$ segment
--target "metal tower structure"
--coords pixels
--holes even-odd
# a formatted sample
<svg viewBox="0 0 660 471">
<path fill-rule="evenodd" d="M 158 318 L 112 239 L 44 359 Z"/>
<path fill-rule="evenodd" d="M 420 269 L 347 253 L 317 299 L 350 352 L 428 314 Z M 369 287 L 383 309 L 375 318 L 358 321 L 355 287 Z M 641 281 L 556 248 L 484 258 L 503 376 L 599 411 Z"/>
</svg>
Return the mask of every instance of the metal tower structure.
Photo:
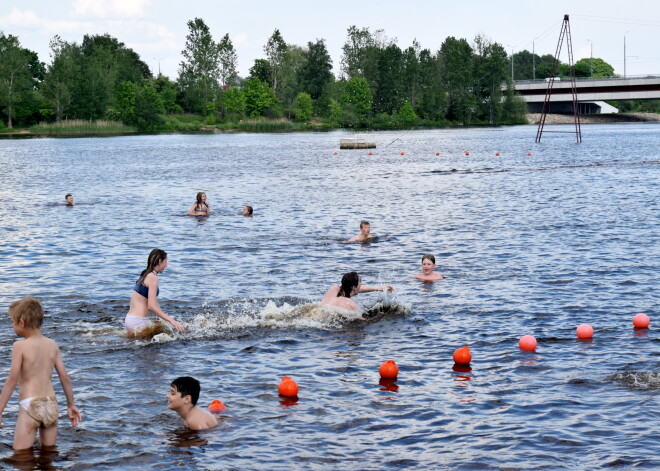
<svg viewBox="0 0 660 471">
<path fill-rule="evenodd" d="M 569 15 L 564 15 L 564 18 L 553 63 L 551 76 L 549 79 L 541 114 L 539 125 L 536 136 L 535 142 L 540 143 L 543 132 L 547 113 L 549 112 L 550 100 L 559 62 L 559 58 L 564 39 L 566 39 L 569 61 L 573 112 L 575 127 L 575 131 L 546 131 L 544 132 L 569 133 L 575 133 L 577 144 L 582 142 L 578 102 L 577 97 L 577 90 L 574 66 L 571 35 L 569 19 Z"/>
</svg>

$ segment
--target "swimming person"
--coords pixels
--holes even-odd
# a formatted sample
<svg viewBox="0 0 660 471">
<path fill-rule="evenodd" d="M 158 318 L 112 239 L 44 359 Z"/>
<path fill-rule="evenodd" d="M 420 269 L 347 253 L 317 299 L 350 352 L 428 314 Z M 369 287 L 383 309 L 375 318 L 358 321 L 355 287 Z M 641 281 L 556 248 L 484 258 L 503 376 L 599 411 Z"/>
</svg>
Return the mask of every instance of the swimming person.
<svg viewBox="0 0 660 471">
<path fill-rule="evenodd" d="M 77 426 L 82 417 L 75 404 L 72 385 L 63 363 L 59 347 L 55 341 L 44 336 L 40 330 L 44 316 L 43 306 L 36 298 L 27 297 L 10 304 L 9 315 L 15 333 L 25 339 L 17 341 L 13 344 L 11 365 L 7 379 L 0 395 L 0 429 L 2 425 L 2 414 L 18 383 L 19 386 L 19 404 L 13 444 L 15 450 L 29 449 L 33 446 L 38 430 L 42 446 L 54 446 L 56 441 L 59 409 L 52 382 L 53 369 L 58 374 L 67 403 L 67 414 L 73 427 Z"/>
<path fill-rule="evenodd" d="M 140 275 L 134 286 L 130 301 L 130 307 L 125 319 L 125 326 L 128 332 L 129 336 L 139 337 L 142 329 L 149 324 L 148 316 L 149 310 L 157 316 L 169 323 L 179 332 L 185 332 L 184 326 L 165 313 L 161 308 L 158 302 L 157 297 L 159 290 L 158 285 L 159 283 L 158 274 L 163 272 L 167 266 L 167 253 L 160 249 L 153 249 L 149 255 L 148 260 L 148 266 Z"/>
<path fill-rule="evenodd" d="M 70 194 L 66 194 L 65 197 L 66 206 L 74 206 L 75 204 L 73 198 L 74 197 Z"/>
<path fill-rule="evenodd" d="M 355 302 L 351 298 L 360 293 L 364 293 L 376 291 L 388 291 L 392 292 L 394 288 L 390 285 L 384 285 L 379 287 L 365 286 L 362 285 L 360 276 L 355 272 L 350 272 L 343 275 L 340 285 L 332 285 L 321 301 L 320 305 L 334 306 L 344 309 L 356 311 L 360 312 L 361 310 Z"/>
<path fill-rule="evenodd" d="M 439 273 L 433 271 L 436 267 L 436 262 L 435 258 L 433 254 L 425 254 L 422 259 L 421 265 L 422 269 L 422 273 L 414 275 L 414 277 L 420 280 L 425 281 L 429 281 L 444 280 L 444 277 Z"/>
<path fill-rule="evenodd" d="M 358 241 L 363 242 L 372 240 L 377 237 L 370 235 L 371 228 L 369 222 L 363 220 L 360 224 L 360 233 L 350 238 L 345 242 L 356 242 Z"/>
<path fill-rule="evenodd" d="M 206 194 L 203 192 L 198 192 L 196 197 L 196 201 L 190 208 L 187 215 L 201 217 L 210 215 L 210 209 L 206 202 Z"/>
<path fill-rule="evenodd" d="M 247 205 L 243 207 L 242 214 L 244 216 L 252 216 L 253 214 L 253 207 L 249 205 Z"/>
<path fill-rule="evenodd" d="M 196 406 L 201 389 L 199 381 L 191 377 L 180 377 L 171 382 L 169 394 L 167 394 L 168 408 L 177 412 L 184 421 L 184 425 L 192 430 L 205 430 L 216 426 L 219 423 L 216 417 L 206 410 Z"/>
</svg>

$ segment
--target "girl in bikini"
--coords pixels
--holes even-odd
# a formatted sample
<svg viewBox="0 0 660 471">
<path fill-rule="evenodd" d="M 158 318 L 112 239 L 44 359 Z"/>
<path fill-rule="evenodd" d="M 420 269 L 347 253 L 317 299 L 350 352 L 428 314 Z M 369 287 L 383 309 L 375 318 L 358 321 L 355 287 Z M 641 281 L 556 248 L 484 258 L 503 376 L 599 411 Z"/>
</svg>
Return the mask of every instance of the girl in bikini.
<svg viewBox="0 0 660 471">
<path fill-rule="evenodd" d="M 344 309 L 357 311 L 360 312 L 361 310 L 351 298 L 360 293 L 376 291 L 393 291 L 392 285 L 384 285 L 379 287 L 363 286 L 359 275 L 355 272 L 348 272 L 342 278 L 341 285 L 332 285 L 319 305 L 325 305 L 339 307 Z"/>
<path fill-rule="evenodd" d="M 201 217 L 210 215 L 210 209 L 206 202 L 206 194 L 203 192 L 199 192 L 196 197 L 196 201 L 190 208 L 187 215 Z"/>
<path fill-rule="evenodd" d="M 163 272 L 167 265 L 167 253 L 160 249 L 153 249 L 149 255 L 147 268 L 141 273 L 132 291 L 130 302 L 130 307 L 125 319 L 125 326 L 128 332 L 129 336 L 140 337 L 149 334 L 144 332 L 144 328 L 149 324 L 148 316 L 149 310 L 157 316 L 169 323 L 179 332 L 185 332 L 183 325 L 164 312 L 159 305 L 157 298 L 159 291 L 158 285 L 159 283 L 158 274 Z"/>
</svg>

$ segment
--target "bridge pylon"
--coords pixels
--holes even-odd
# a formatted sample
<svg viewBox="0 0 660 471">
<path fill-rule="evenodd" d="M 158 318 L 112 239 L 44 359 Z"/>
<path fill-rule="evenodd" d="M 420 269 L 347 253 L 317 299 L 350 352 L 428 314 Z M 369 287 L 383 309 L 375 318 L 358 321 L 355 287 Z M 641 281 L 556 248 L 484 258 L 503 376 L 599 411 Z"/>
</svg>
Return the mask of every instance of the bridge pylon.
<svg viewBox="0 0 660 471">
<path fill-rule="evenodd" d="M 547 114 L 549 112 L 550 100 L 557 70 L 560 60 L 559 58 L 564 40 L 566 40 L 569 62 L 574 121 L 575 125 L 575 131 L 546 131 L 544 132 L 569 133 L 575 133 L 577 144 L 582 142 L 579 110 L 577 96 L 577 87 L 574 66 L 571 34 L 570 29 L 569 16 L 567 13 L 564 17 L 554 58 L 551 75 L 549 79 L 536 136 L 535 142 L 540 143 L 543 132 Z"/>
</svg>

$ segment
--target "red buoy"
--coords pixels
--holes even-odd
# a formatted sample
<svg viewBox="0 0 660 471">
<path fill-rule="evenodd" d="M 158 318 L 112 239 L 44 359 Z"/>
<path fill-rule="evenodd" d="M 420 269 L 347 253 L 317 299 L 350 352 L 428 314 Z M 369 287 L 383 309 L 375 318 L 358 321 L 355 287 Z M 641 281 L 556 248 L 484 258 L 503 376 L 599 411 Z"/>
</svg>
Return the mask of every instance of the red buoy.
<svg viewBox="0 0 660 471">
<path fill-rule="evenodd" d="M 535 350 L 537 346 L 537 342 L 534 336 L 530 335 L 524 335 L 519 341 L 519 346 L 521 350 L 535 351 Z"/>
<path fill-rule="evenodd" d="M 282 378 L 281 382 L 278 387 L 278 393 L 283 396 L 288 397 L 296 397 L 298 394 L 298 386 L 296 382 L 289 377 L 286 376 Z"/>
<path fill-rule="evenodd" d="M 637 329 L 646 329 L 650 326 L 650 321 L 649 316 L 643 313 L 639 313 L 634 316 L 633 320 L 633 324 L 636 330 Z"/>
<path fill-rule="evenodd" d="M 222 402 L 218 400 L 214 400 L 208 407 L 208 410 L 213 413 L 219 413 L 222 411 L 227 409 L 227 408 Z"/>
<path fill-rule="evenodd" d="M 576 334 L 579 339 L 589 339 L 593 337 L 594 332 L 592 327 L 588 324 L 582 324 L 578 326 L 576 330 Z"/>
<path fill-rule="evenodd" d="M 386 379 L 392 379 L 397 378 L 398 374 L 398 367 L 396 363 L 392 360 L 387 360 L 380 365 L 379 371 L 381 378 Z"/>
<path fill-rule="evenodd" d="M 472 357 L 469 346 L 463 346 L 455 351 L 453 355 L 453 360 L 454 358 L 455 363 L 462 365 L 467 365 L 471 363 Z"/>
</svg>

